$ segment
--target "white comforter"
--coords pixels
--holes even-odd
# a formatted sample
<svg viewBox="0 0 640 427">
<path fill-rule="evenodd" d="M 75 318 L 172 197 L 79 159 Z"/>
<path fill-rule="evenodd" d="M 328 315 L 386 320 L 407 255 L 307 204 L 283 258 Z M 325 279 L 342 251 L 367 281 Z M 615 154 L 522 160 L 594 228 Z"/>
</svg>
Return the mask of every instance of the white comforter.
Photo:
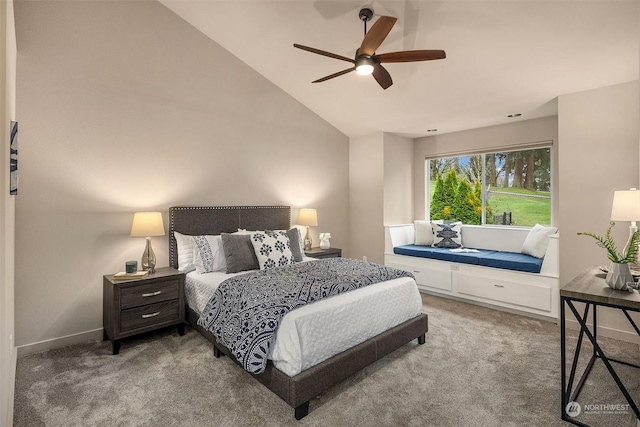
<svg viewBox="0 0 640 427">
<path fill-rule="evenodd" d="M 415 280 L 405 277 L 372 285 L 309 304 L 291 311 L 282 320 L 276 334 L 275 344 L 271 349 L 269 358 L 273 360 L 275 367 L 288 375 L 293 376 L 335 355 L 369 339 L 420 314 L 422 304 Z M 202 274 L 191 272 L 186 275 L 186 295 L 189 306 L 200 314 L 221 282 L 234 275 L 219 272 Z"/>
</svg>

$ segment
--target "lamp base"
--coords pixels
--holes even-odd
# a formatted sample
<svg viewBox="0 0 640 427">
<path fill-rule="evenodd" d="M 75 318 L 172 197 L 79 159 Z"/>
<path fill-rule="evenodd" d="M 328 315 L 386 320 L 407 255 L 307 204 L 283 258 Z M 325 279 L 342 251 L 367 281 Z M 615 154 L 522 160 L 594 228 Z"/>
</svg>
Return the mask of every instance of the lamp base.
<svg viewBox="0 0 640 427">
<path fill-rule="evenodd" d="M 310 235 L 309 228 L 309 226 L 307 226 L 307 228 L 304 240 L 304 250 L 307 251 L 311 250 L 312 248 L 312 239 Z"/>
<path fill-rule="evenodd" d="M 141 263 L 142 269 L 151 273 L 155 272 L 156 261 L 156 257 L 154 252 L 151 246 L 151 238 L 146 236 L 146 246 L 141 259 Z"/>
</svg>

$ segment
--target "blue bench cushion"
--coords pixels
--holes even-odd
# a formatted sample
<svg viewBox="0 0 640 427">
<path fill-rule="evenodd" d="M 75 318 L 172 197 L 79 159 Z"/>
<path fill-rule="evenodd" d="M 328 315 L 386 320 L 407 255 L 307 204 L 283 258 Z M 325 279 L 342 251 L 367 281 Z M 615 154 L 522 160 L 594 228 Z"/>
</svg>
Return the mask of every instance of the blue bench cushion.
<svg viewBox="0 0 640 427">
<path fill-rule="evenodd" d="M 455 262 L 497 268 L 526 272 L 536 273 L 540 272 L 543 260 L 525 254 L 481 249 L 477 249 L 479 252 L 452 252 L 451 249 L 416 245 L 404 245 L 402 246 L 394 247 L 394 253 L 400 255 L 413 256 L 451 262 Z"/>
<path fill-rule="evenodd" d="M 525 254 L 520 253 L 495 251 L 494 253 L 486 254 L 480 257 L 479 261 L 479 265 L 484 266 L 533 273 L 540 273 L 543 261 L 543 259 L 538 258 Z"/>
<path fill-rule="evenodd" d="M 480 252 L 453 252 L 448 248 L 440 248 L 428 246 L 412 245 L 405 245 L 394 248 L 394 253 L 404 255 L 434 259 L 445 261 L 463 263 L 475 265 L 479 265 L 480 255 L 487 255 L 496 251 L 486 250 L 477 250 Z"/>
</svg>

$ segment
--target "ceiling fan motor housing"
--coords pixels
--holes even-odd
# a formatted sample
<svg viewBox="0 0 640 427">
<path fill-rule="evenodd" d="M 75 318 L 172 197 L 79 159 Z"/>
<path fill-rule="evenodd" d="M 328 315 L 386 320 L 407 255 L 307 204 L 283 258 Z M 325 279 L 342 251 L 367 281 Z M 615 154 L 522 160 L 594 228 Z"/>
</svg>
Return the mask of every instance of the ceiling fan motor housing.
<svg viewBox="0 0 640 427">
<path fill-rule="evenodd" d="M 362 8 L 359 13 L 359 16 L 362 21 L 367 22 L 371 20 L 373 16 L 373 10 L 369 8 Z"/>
<path fill-rule="evenodd" d="M 357 68 L 362 65 L 368 65 L 373 66 L 378 64 L 381 62 L 374 56 L 370 56 L 362 55 L 355 58 L 355 67 Z"/>
</svg>

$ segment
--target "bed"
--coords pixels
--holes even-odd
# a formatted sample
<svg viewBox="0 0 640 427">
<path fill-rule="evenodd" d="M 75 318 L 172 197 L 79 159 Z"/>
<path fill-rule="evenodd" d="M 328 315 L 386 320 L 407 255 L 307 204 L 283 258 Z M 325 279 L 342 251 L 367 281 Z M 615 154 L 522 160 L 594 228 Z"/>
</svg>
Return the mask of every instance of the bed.
<svg viewBox="0 0 640 427">
<path fill-rule="evenodd" d="M 423 345 L 428 327 L 427 315 L 419 312 L 415 316 L 360 343 L 309 367 L 303 366 L 297 370 L 283 367 L 282 363 L 269 360 L 263 373 L 257 374 L 248 373 L 280 397 L 294 409 L 294 417 L 299 420 L 309 413 L 309 401 L 334 385 L 414 339 Z M 236 232 L 240 229 L 251 230 L 288 230 L 291 224 L 290 206 L 181 206 L 170 208 L 169 245 L 170 266 L 178 268 L 178 247 L 175 236 L 175 232 L 188 236 L 211 235 Z M 187 322 L 213 344 L 214 357 L 227 356 L 239 363 L 230 350 L 220 343 L 214 335 L 198 324 L 201 308 L 195 303 L 193 298 L 186 298 L 192 302 L 187 304 Z M 358 289 L 329 299 L 337 301 L 362 290 Z M 388 283 L 400 289 L 408 287 L 405 282 Z M 318 306 L 328 300 L 321 301 L 303 307 Z M 288 317 L 301 309 L 296 309 L 285 316 L 282 323 Z M 415 286 L 415 282 L 411 279 L 411 286 Z M 378 285 L 369 285 L 370 289 Z M 186 282 L 190 282 L 188 274 Z"/>
</svg>

